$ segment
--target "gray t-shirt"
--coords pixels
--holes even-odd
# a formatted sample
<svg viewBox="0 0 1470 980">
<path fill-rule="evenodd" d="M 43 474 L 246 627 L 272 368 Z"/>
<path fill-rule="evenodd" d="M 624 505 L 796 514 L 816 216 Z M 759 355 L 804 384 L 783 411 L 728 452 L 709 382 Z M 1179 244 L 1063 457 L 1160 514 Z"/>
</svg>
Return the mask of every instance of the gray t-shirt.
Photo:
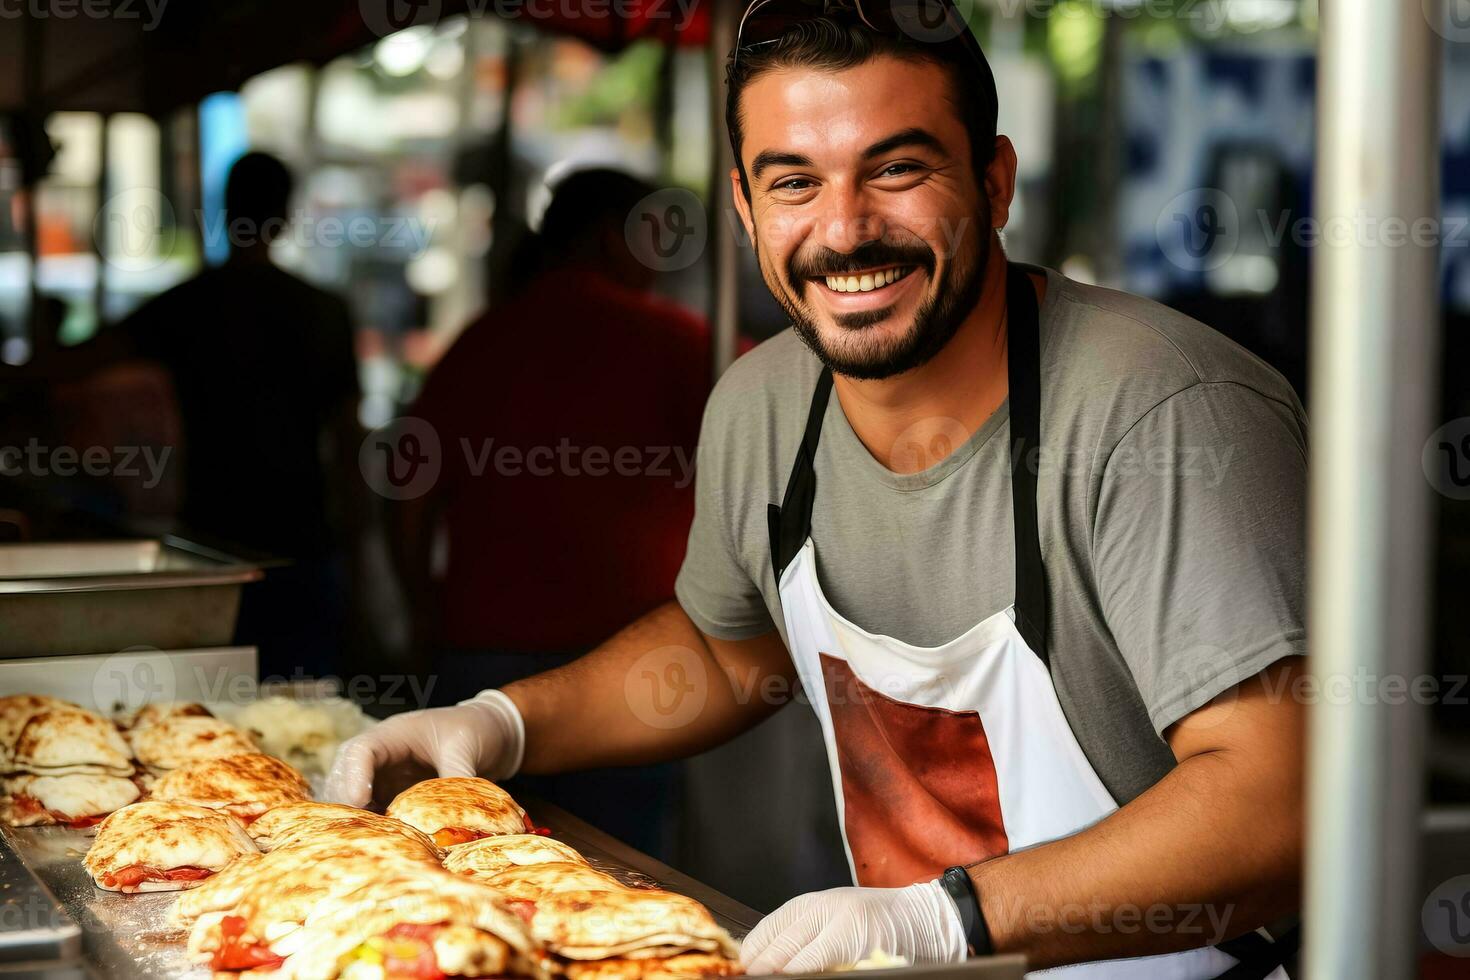
<svg viewBox="0 0 1470 980">
<path fill-rule="evenodd" d="M 1038 491 L 1039 531 L 1048 580 L 1051 670 L 1061 705 L 1093 767 L 1121 805 L 1158 781 L 1175 763 L 1161 733 L 1176 720 L 1280 658 L 1305 653 L 1306 420 L 1298 399 L 1279 373 L 1211 329 L 1149 299 L 1080 284 L 1049 270 L 1041 314 L 1042 452 Z M 932 419 L 915 427 L 912 451 L 935 464 L 903 476 L 883 467 L 854 435 L 835 392 L 828 406 L 815 464 L 817 493 L 812 523 L 820 583 L 835 608 L 862 628 L 923 646 L 945 643 L 1012 602 L 1015 583 L 1006 404 L 970 436 L 944 440 L 960 423 Z M 696 516 L 676 590 L 680 604 L 708 635 L 739 640 L 784 627 L 769 547 L 766 505 L 781 501 L 821 365 L 789 329 L 738 360 L 720 380 L 706 409 L 698 455 Z"/>
</svg>

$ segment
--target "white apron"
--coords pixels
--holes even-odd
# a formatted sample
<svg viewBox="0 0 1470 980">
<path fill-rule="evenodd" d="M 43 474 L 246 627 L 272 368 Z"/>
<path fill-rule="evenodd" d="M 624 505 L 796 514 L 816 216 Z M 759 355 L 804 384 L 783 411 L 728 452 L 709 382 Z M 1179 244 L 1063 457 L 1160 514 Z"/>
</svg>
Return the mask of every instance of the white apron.
<svg viewBox="0 0 1470 980">
<path fill-rule="evenodd" d="M 1027 275 L 1014 265 L 1008 275 L 1010 417 L 1017 581 L 1015 602 L 940 647 L 920 647 L 863 630 L 840 615 L 824 597 L 816 572 L 818 546 L 809 535 L 816 490 L 813 462 L 832 382 L 830 371 L 823 371 L 812 400 L 806 431 L 781 507 L 769 506 L 770 534 L 790 652 L 822 728 L 847 855 L 854 881 L 863 886 L 897 887 L 937 877 L 948 867 L 975 862 L 1077 833 L 1118 808 L 1087 760 L 1056 698 L 1045 649 L 1046 585 L 1037 529 L 1035 468 L 1024 464 L 1039 445 L 1039 343 L 1035 295 Z M 1254 934 L 1226 944 L 1236 956 L 1213 947 L 1172 954 L 1074 965 L 1036 973 L 1050 977 L 1200 979 L 1222 976 L 1287 980 L 1279 964 L 1286 947 Z M 1080 908 L 1061 925 L 1091 925 L 1090 911 Z M 1201 913 L 1196 923 L 1208 931 L 1209 919 Z"/>
</svg>

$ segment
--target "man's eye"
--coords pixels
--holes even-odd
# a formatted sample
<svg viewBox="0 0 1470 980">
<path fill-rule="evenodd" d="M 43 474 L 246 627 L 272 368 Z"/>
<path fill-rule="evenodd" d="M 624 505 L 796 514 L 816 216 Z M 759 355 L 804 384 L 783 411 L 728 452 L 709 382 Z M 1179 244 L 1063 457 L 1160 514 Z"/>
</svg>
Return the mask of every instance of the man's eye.
<svg viewBox="0 0 1470 980">
<path fill-rule="evenodd" d="M 908 163 L 895 163 L 887 166 L 880 172 L 880 176 L 902 176 L 913 172 L 918 169 L 916 165 Z"/>
<path fill-rule="evenodd" d="M 773 190 L 778 191 L 799 191 L 807 189 L 812 185 L 812 182 L 806 178 L 800 177 L 794 177 L 780 181 L 774 185 Z"/>
</svg>

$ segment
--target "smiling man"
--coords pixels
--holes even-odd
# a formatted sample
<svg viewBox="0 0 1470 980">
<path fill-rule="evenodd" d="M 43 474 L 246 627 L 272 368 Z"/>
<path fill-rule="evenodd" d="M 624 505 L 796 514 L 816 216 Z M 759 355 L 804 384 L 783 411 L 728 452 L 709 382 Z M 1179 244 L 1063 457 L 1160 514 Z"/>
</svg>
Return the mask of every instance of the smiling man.
<svg viewBox="0 0 1470 980">
<path fill-rule="evenodd" d="M 409 760 L 448 774 L 539 772 L 676 757 L 718 744 L 775 711 L 781 699 L 749 696 L 799 682 L 821 723 L 854 886 L 794 898 L 762 922 L 743 947 L 749 973 L 809 971 L 850 964 L 877 950 L 931 963 L 999 950 L 1087 977 L 1282 977 L 1293 952 L 1302 842 L 1302 705 L 1283 695 L 1302 666 L 1306 423 L 1298 400 L 1276 372 L 1200 324 L 1151 302 L 1008 262 L 1000 240 L 1015 189 L 1016 153 L 995 128 L 997 93 L 988 65 L 966 31 L 926 43 L 901 29 L 901 3 L 873 11 L 772 0 L 751 8 L 729 70 L 728 121 L 737 160 L 730 189 L 767 281 L 793 326 L 736 363 L 713 392 L 702 428 L 696 516 L 674 603 L 637 622 L 580 661 L 451 708 L 399 716 L 343 747 L 329 791 L 359 804 L 369 799 L 374 769 Z M 693 688 L 698 711 L 680 712 L 678 696 Z"/>
</svg>

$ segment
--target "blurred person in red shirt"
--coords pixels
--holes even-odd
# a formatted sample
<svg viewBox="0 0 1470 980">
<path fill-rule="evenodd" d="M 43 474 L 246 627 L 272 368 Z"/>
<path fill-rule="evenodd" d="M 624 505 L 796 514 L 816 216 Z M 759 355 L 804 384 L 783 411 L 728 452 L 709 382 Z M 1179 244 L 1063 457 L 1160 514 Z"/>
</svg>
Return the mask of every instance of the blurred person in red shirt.
<svg viewBox="0 0 1470 980">
<path fill-rule="evenodd" d="M 620 171 L 598 169 L 575 172 L 558 183 L 524 267 L 523 288 L 470 324 L 431 373 L 410 415 L 429 423 L 437 437 L 442 471 L 427 493 L 395 505 L 395 554 L 416 620 L 417 647 L 435 651 L 433 702 L 450 703 L 575 659 L 632 620 L 671 598 L 693 514 L 693 465 L 701 414 L 710 386 L 710 340 L 702 320 L 651 293 L 656 273 L 633 254 L 624 223 L 653 188 Z M 577 812 L 579 803 L 636 787 L 648 802 L 672 792 L 668 767 L 543 778 L 533 790 Z M 604 804 L 588 814 L 613 833 L 659 853 L 669 839 L 647 816 L 671 811 L 666 805 L 637 807 L 639 826 L 609 827 Z M 442 525 L 448 554 L 441 583 L 433 575 L 436 530 Z"/>
</svg>

